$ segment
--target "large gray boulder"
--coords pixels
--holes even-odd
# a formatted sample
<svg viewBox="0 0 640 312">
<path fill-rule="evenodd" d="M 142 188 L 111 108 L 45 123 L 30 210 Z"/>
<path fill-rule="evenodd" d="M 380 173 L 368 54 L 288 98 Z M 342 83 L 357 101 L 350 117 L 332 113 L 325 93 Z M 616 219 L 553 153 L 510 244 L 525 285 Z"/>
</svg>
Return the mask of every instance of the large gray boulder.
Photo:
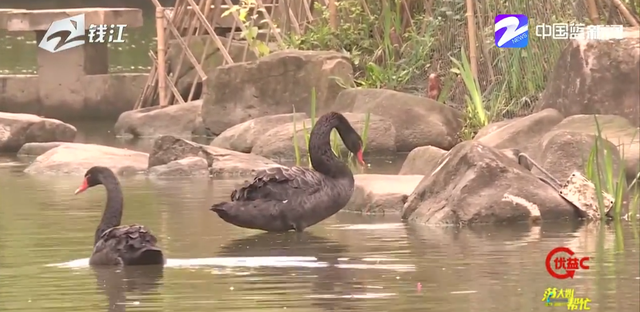
<svg viewBox="0 0 640 312">
<path fill-rule="evenodd" d="M 45 118 L 29 114 L 17 114 L 0 112 L 0 153 L 17 153 L 24 144 L 34 142 L 72 142 L 75 138 L 77 129 L 73 126 L 55 119 Z"/>
<path fill-rule="evenodd" d="M 254 146 L 260 138 L 273 129 L 284 124 L 291 124 L 295 120 L 304 120 L 309 117 L 304 113 L 281 114 L 259 117 L 236 125 L 226 130 L 213 140 L 209 145 L 245 153 L 250 153 Z"/>
<path fill-rule="evenodd" d="M 399 214 L 408 197 L 422 179 L 423 175 L 405 175 L 401 176 L 395 175 L 369 174 L 359 174 L 354 176 L 355 180 L 354 192 L 349 202 L 343 210 L 357 212 L 368 214 Z"/>
<path fill-rule="evenodd" d="M 290 160 L 295 158 L 295 151 L 293 142 L 294 132 L 294 123 L 288 123 L 277 127 L 267 132 L 258 139 L 251 152 L 271 159 Z M 396 153 L 395 145 L 395 130 L 392 124 L 387 119 L 371 114 L 369 120 L 368 135 L 366 139 L 365 155 L 374 155 L 379 156 L 392 155 Z M 301 157 L 305 157 L 309 154 L 305 137 L 305 127 L 307 132 L 311 132 L 311 119 L 296 121 L 296 140 Z M 365 124 L 366 118 L 366 114 L 356 113 L 343 113 L 345 117 L 359 134 L 362 134 Z M 339 147 L 342 155 L 347 155 L 347 150 L 339 136 L 335 135 Z"/>
<path fill-rule="evenodd" d="M 603 137 L 615 145 L 621 158 L 624 159 L 626 175 L 629 180 L 634 179 L 637 175 L 640 169 L 640 128 L 634 125 L 626 118 L 614 115 L 575 115 L 567 118 L 553 128 L 552 131 L 563 131 L 577 132 L 591 136 L 597 134 L 596 117 Z"/>
<path fill-rule="evenodd" d="M 409 152 L 417 147 L 431 145 L 446 150 L 450 149 L 459 142 L 458 135 L 463 126 L 462 113 L 448 106 L 430 99 L 385 89 L 347 89 L 340 93 L 334 105 L 334 110 L 358 113 L 365 113 L 369 112 L 378 116 L 382 116 L 391 121 L 395 129 L 395 139 L 397 152 Z"/>
<path fill-rule="evenodd" d="M 281 166 L 259 155 L 241 153 L 216 147 L 203 145 L 171 136 L 163 136 L 155 140 L 152 152 L 150 153 L 148 164 L 149 169 L 158 166 L 166 165 L 172 162 L 191 157 L 198 157 L 206 160 L 211 175 L 216 176 L 242 176 L 253 175 L 256 171 Z"/>
<path fill-rule="evenodd" d="M 444 224 L 460 225 L 478 223 L 489 223 L 496 224 L 544 220 L 553 221 L 581 217 L 580 211 L 566 201 L 552 188 L 500 151 L 473 141 L 467 141 L 458 145 L 439 161 L 438 168 L 422 180 L 410 196 L 403 208 L 403 218 L 411 222 L 431 225 Z"/>
<path fill-rule="evenodd" d="M 433 146 L 422 146 L 414 149 L 408 154 L 400 170 L 399 175 L 429 175 L 436 167 L 440 158 L 448 152 Z"/>
<path fill-rule="evenodd" d="M 566 117 L 581 114 L 598 114 L 623 116 L 629 119 L 634 126 L 640 126 L 640 74 L 640 33 L 637 28 L 626 28 L 623 40 L 570 40 L 553 69 L 544 92 L 536 108 L 540 110 L 548 108 L 555 108 Z"/>
<path fill-rule="evenodd" d="M 166 164 L 157 166 L 150 168 L 148 174 L 152 177 L 209 177 L 209 166 L 207 162 L 204 158 L 196 157 L 189 157 L 172 161 Z"/>
<path fill-rule="evenodd" d="M 68 142 L 34 142 L 32 143 L 27 143 L 23 145 L 20 149 L 17 154 L 18 157 L 34 157 L 39 156 L 45 153 L 50 150 Z"/>
<path fill-rule="evenodd" d="M 206 135 L 200 114 L 202 104 L 202 100 L 198 100 L 186 103 L 173 105 L 163 108 L 156 106 L 135 110 L 125 112 L 120 115 L 114 127 L 114 131 L 117 136 L 150 137 L 156 137 L 164 135 L 171 135 L 190 139 L 194 135 Z"/>
<path fill-rule="evenodd" d="M 548 132 L 554 127 L 561 122 L 564 118 L 559 112 L 553 109 L 547 109 L 528 116 L 499 123 L 500 127 L 490 124 L 479 131 L 474 140 L 484 145 L 500 149 L 516 148 L 525 153 L 530 153 L 536 150 L 538 141 Z"/>
<path fill-rule="evenodd" d="M 556 130 L 548 133 L 541 139 L 538 145 L 539 152 L 535 154 L 538 164 L 548 172 L 556 179 L 561 182 L 565 182 L 573 172 L 577 171 L 586 175 L 585 168 L 591 151 L 595 144 L 596 136 L 592 134 L 563 130 Z M 604 148 L 606 147 L 611 154 L 613 160 L 614 170 L 617 174 L 620 161 L 620 156 L 617 147 L 610 141 L 604 139 L 599 156 L 601 168 L 603 171 L 605 166 L 604 159 Z M 533 172 L 538 176 L 547 177 L 544 173 L 540 172 L 537 168 L 533 168 Z"/>
<path fill-rule="evenodd" d="M 24 171 L 26 173 L 40 175 L 84 175 L 88 169 L 94 166 L 103 166 L 108 167 L 117 174 L 124 175 L 140 173 L 146 171 L 147 166 L 148 154 L 140 152 L 129 150 L 92 144 L 68 143 L 64 144 L 49 150 L 35 159 Z"/>
<path fill-rule="evenodd" d="M 319 114 L 325 113 L 334 102 L 342 88 L 335 78 L 341 79 L 346 84 L 351 82 L 352 68 L 348 57 L 337 52 L 288 50 L 276 52 L 252 62 L 238 63 L 218 67 L 207 73 L 208 77 L 206 84 L 207 92 L 202 109 L 202 117 L 205 126 L 216 136 L 231 127 L 254 118 L 277 114 L 291 113 L 294 106 L 296 112 L 303 112 L 310 114 L 312 89 L 316 90 L 316 103 Z"/>
<path fill-rule="evenodd" d="M 167 57 L 171 72 L 177 79 L 176 87 L 179 92 L 186 101 L 195 80 L 200 78 L 198 72 L 189 58 L 184 55 L 182 46 L 180 41 L 186 41 L 182 40 L 173 39 L 169 41 L 169 47 Z M 210 35 L 206 34 L 204 35 L 192 36 L 187 42 L 190 52 L 200 60 L 200 56 L 203 58 L 199 65 L 205 73 L 212 71 L 215 68 L 226 64 L 225 59 Z M 252 61 L 259 59 L 252 49 L 247 49 L 247 40 L 240 41 L 227 38 L 223 36 L 218 37 L 231 59 L 236 63 Z M 194 92 L 195 96 L 199 95 Z"/>
</svg>

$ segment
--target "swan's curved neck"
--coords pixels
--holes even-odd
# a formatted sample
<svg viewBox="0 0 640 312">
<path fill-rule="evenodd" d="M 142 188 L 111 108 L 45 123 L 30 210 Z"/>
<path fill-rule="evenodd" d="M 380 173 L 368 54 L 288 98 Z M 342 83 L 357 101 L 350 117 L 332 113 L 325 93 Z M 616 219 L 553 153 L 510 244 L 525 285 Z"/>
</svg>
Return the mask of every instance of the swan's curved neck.
<svg viewBox="0 0 640 312">
<path fill-rule="evenodd" d="M 316 126 L 311 131 L 308 150 L 312 166 L 317 171 L 329 177 L 337 178 L 347 176 L 352 174 L 348 166 L 337 157 L 332 150 L 330 140 L 332 130 L 336 128 L 341 136 L 342 137 L 341 125 L 337 118 L 325 119 L 324 116 L 318 119 Z"/>
<path fill-rule="evenodd" d="M 102 183 L 106 189 L 107 197 L 106 205 L 99 225 L 96 231 L 94 243 L 97 243 L 103 233 L 109 229 L 120 225 L 123 211 L 123 197 L 121 187 L 116 177 L 111 174 L 102 176 L 101 179 Z"/>
</svg>

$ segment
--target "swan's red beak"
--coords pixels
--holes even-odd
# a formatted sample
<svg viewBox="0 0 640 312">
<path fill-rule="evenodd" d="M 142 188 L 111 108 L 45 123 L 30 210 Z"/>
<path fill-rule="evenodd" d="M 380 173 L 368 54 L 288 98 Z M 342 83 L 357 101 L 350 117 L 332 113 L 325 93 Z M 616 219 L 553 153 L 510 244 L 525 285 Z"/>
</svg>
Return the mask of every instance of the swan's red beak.
<svg viewBox="0 0 640 312">
<path fill-rule="evenodd" d="M 357 159 L 359 163 L 363 166 L 366 166 L 366 164 L 364 160 L 363 159 L 363 151 L 361 148 L 357 153 Z"/>
<path fill-rule="evenodd" d="M 74 194 L 76 195 L 85 191 L 88 187 L 88 183 L 86 178 L 84 178 L 83 182 L 80 187 L 76 190 Z"/>
</svg>

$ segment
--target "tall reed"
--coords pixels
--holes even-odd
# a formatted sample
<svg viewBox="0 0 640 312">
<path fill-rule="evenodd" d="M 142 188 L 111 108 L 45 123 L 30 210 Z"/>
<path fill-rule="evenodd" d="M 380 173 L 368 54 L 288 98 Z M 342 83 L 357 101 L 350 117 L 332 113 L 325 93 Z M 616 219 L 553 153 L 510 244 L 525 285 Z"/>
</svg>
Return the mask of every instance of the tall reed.
<svg viewBox="0 0 640 312">
<path fill-rule="evenodd" d="M 614 153 L 606 143 L 600 125 L 596 116 L 594 115 L 596 127 L 596 137 L 585 166 L 585 172 L 588 179 L 594 183 L 598 205 L 600 210 L 601 218 L 606 219 L 611 217 L 617 220 L 621 219 L 624 199 L 633 190 L 637 180 L 630 184 L 632 185 L 627 185 L 626 175 L 624 161 L 624 145 L 621 145 L 620 156 L 620 162 L 616 171 L 614 164 Z M 611 194 L 614 200 L 612 208 L 613 215 L 609 212 L 605 211 L 604 197 L 603 193 Z M 637 213 L 637 200 L 638 196 L 637 191 L 630 197 L 632 204 L 630 213 L 635 216 Z"/>
</svg>

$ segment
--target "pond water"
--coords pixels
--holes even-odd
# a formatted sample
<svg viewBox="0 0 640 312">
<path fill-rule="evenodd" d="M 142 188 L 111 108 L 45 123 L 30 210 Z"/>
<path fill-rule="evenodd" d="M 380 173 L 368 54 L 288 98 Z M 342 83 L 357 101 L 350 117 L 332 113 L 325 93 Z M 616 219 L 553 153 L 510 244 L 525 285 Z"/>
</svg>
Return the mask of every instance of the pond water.
<svg viewBox="0 0 640 312">
<path fill-rule="evenodd" d="M 72 194 L 81 182 L 79 177 L 50 177 L 25 175 L 22 171 L 26 164 L 11 157 L 0 155 L 0 311 L 284 311 L 424 311 L 538 311 L 561 310 L 567 307 L 546 307 L 542 299 L 546 288 L 574 289 L 575 297 L 589 298 L 591 311 L 638 311 L 640 279 L 638 229 L 631 223 L 620 223 L 617 236 L 612 226 L 587 225 L 545 222 L 540 226 L 525 224 L 499 227 L 479 226 L 464 229 L 428 227 L 402 224 L 397 216 L 367 216 L 342 212 L 310 228 L 304 233 L 272 234 L 238 228 L 225 223 L 208 209 L 212 203 L 226 199 L 238 180 L 122 178 L 125 200 L 124 223 L 141 223 L 152 229 L 169 259 L 166 268 L 92 269 L 86 265 L 92 249 L 92 238 L 104 206 L 105 194 L 103 188 L 97 187 L 77 196 Z M 559 245 L 569 247 L 579 256 L 591 256 L 588 270 L 578 271 L 573 279 L 556 280 L 545 271 L 545 259 L 548 252 Z M 132 146 L 113 138 L 101 123 L 79 125 L 79 141 L 129 147 L 144 150 L 148 148 L 146 144 Z M 398 172 L 399 162 L 373 166 L 373 172 Z"/>
</svg>

